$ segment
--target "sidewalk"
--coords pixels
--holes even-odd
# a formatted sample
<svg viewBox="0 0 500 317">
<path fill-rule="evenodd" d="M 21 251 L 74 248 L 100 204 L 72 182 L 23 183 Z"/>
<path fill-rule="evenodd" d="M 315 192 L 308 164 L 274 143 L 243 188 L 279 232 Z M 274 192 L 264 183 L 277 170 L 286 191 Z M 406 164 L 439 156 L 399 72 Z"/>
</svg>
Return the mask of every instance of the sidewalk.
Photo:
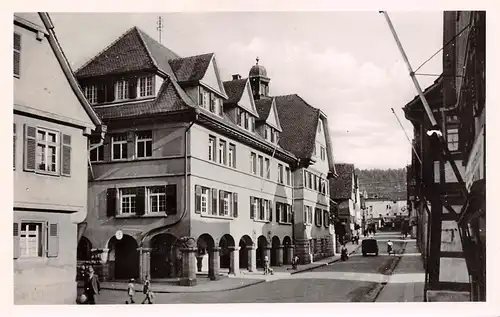
<svg viewBox="0 0 500 317">
<path fill-rule="evenodd" d="M 388 280 L 388 282 L 377 297 L 376 302 L 424 302 L 424 295 L 425 273 L 421 257 L 416 244 L 406 244 L 406 249 L 393 273 Z"/>
</svg>

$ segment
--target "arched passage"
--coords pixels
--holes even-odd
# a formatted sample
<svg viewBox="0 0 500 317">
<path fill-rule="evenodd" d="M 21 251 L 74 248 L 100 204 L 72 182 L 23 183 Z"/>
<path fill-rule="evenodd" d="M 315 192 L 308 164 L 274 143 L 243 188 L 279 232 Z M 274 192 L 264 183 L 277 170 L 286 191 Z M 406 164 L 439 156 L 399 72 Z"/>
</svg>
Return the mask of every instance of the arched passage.
<svg viewBox="0 0 500 317">
<path fill-rule="evenodd" d="M 269 244 L 265 236 L 262 235 L 258 237 L 257 244 L 256 257 L 257 267 L 263 268 L 264 262 L 264 258 L 266 250 Z"/>
<path fill-rule="evenodd" d="M 247 235 L 243 235 L 245 236 L 242 236 L 239 242 L 239 248 L 240 246 L 239 255 L 239 267 L 242 268 L 248 269 L 249 267 L 249 254 L 248 247 L 253 246 L 253 242 L 251 238 Z"/>
<path fill-rule="evenodd" d="M 138 247 L 136 240 L 129 235 L 124 234 L 122 239 L 118 240 L 114 237 L 109 241 L 108 246 L 110 253 L 110 263 L 113 267 L 114 274 L 110 274 L 116 279 L 120 279 L 139 278 L 139 254 L 137 249 Z"/>
<path fill-rule="evenodd" d="M 289 248 L 292 243 L 291 244 L 291 239 L 289 236 L 285 236 L 283 240 L 284 251 L 283 256 L 283 262 L 284 264 L 288 264 L 291 263 L 290 253 L 289 252 Z"/>
<path fill-rule="evenodd" d="M 277 236 L 273 236 L 272 241 L 272 250 L 271 255 L 270 262 L 272 266 L 278 265 L 278 258 L 279 254 L 278 253 L 278 249 L 280 245 L 280 240 Z"/>
<path fill-rule="evenodd" d="M 197 269 L 199 273 L 203 270 L 208 270 L 209 264 L 209 255 L 215 245 L 215 244 L 214 240 L 211 235 L 207 234 L 202 234 L 197 240 Z"/>
<path fill-rule="evenodd" d="M 155 235 L 151 240 L 151 248 L 150 269 L 152 278 L 159 278 L 174 277 L 178 275 L 180 264 L 179 262 L 180 258 L 179 254 L 180 252 L 181 242 L 174 235 L 166 233 Z"/>
<path fill-rule="evenodd" d="M 229 268 L 230 266 L 230 251 L 231 253 L 230 247 L 234 247 L 235 246 L 235 242 L 232 236 L 228 234 L 226 234 L 220 239 L 219 244 L 220 249 L 221 247 L 220 254 L 220 267 L 223 268 Z"/>
<path fill-rule="evenodd" d="M 77 261 L 90 261 L 91 259 L 91 253 L 92 245 L 89 239 L 83 236 L 82 236 L 78 244 L 77 249 Z"/>
</svg>

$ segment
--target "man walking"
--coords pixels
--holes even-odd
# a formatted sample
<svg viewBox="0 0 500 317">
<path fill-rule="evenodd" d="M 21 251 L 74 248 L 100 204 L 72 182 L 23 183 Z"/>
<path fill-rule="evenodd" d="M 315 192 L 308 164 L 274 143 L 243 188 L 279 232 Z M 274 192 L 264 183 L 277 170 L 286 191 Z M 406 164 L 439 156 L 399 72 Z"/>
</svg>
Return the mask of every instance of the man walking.
<svg viewBox="0 0 500 317">
<path fill-rule="evenodd" d="M 94 272 L 93 266 L 89 266 L 87 272 L 87 277 L 84 284 L 84 293 L 87 298 L 87 304 L 95 304 L 96 296 L 96 295 L 100 293 L 101 288 L 100 287 L 100 283 L 98 277 Z"/>
</svg>

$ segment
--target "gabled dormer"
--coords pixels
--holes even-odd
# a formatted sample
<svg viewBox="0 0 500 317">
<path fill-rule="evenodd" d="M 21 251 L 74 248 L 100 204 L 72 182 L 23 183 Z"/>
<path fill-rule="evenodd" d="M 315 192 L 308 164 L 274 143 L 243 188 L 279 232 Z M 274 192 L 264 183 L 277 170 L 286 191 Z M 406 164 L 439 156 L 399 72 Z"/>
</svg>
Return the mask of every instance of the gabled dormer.
<svg viewBox="0 0 500 317">
<path fill-rule="evenodd" d="M 179 84 L 199 107 L 221 117 L 224 115 L 224 108 L 223 103 L 228 97 L 225 91 L 220 75 L 214 53 L 206 54 L 170 60 L 170 64 Z"/>
<path fill-rule="evenodd" d="M 226 113 L 231 120 L 239 126 L 251 132 L 255 132 L 256 125 L 256 121 L 259 117 L 253 97 L 249 79 L 242 79 L 240 75 L 236 73 L 231 81 L 227 81 L 223 83 L 228 96 L 228 99 L 224 102 L 224 106 Z"/>
<path fill-rule="evenodd" d="M 281 125 L 279 121 L 278 113 L 276 107 L 275 98 L 263 98 L 255 101 L 259 115 L 259 118 L 257 122 L 257 129 L 263 138 L 270 142 L 277 144 L 279 140 L 279 135 L 282 131 Z"/>
</svg>

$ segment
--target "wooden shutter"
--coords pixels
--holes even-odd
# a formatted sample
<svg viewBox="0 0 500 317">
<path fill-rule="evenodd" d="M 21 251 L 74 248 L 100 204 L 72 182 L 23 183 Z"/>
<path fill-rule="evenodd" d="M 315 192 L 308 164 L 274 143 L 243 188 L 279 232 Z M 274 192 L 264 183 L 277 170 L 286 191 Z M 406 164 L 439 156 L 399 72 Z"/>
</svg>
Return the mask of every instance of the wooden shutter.
<svg viewBox="0 0 500 317">
<path fill-rule="evenodd" d="M 219 190 L 219 215 L 224 215 L 224 200 L 223 202 L 224 196 L 224 192 L 223 190 Z"/>
<path fill-rule="evenodd" d="M 13 123 L 13 167 L 15 170 L 16 160 L 16 136 L 17 138 L 16 129 L 16 125 L 17 124 Z"/>
<path fill-rule="evenodd" d="M 114 81 L 108 81 L 106 84 L 106 102 L 111 102 L 115 100 L 115 85 Z"/>
<path fill-rule="evenodd" d="M 21 35 L 17 33 L 14 33 L 14 52 L 13 56 L 14 62 L 14 69 L 13 71 L 15 75 L 20 75 L 20 61 L 21 41 Z"/>
<path fill-rule="evenodd" d="M 137 83 L 138 79 L 139 78 L 135 77 L 128 80 L 129 98 L 132 99 L 138 98 L 137 97 Z"/>
<path fill-rule="evenodd" d="M 107 85 L 100 83 L 96 85 L 97 87 L 97 103 L 104 103 L 106 100 L 106 86 Z"/>
<path fill-rule="evenodd" d="M 109 217 L 113 217 L 116 215 L 117 207 L 117 188 L 108 188 L 106 193 L 107 209 L 107 216 Z"/>
<path fill-rule="evenodd" d="M 260 219 L 260 214 L 264 214 L 264 218 L 265 218 L 265 213 L 264 206 L 263 201 L 264 203 L 263 199 L 259 198 L 255 198 L 258 199 L 259 205 L 258 203 L 259 207 L 259 214 L 257 216 L 258 219 Z M 261 220 L 265 220 L 266 219 L 261 219 Z"/>
<path fill-rule="evenodd" d="M 30 126 L 26 124 L 24 126 L 24 142 L 25 146 L 24 153 L 24 171 L 35 171 L 36 165 L 36 127 Z"/>
<path fill-rule="evenodd" d="M 212 190 L 211 188 L 211 214 L 216 215 L 217 215 L 217 189 L 213 188 Z M 208 203 L 207 201 L 207 204 L 210 204 L 210 199 Z"/>
<path fill-rule="evenodd" d="M 233 193 L 233 217 L 236 218 L 238 217 L 238 195 L 237 193 Z"/>
<path fill-rule="evenodd" d="M 58 256 L 59 246 L 59 228 L 57 223 L 49 223 L 48 232 L 47 254 L 48 257 L 56 257 Z"/>
<path fill-rule="evenodd" d="M 135 133 L 131 131 L 130 130 L 127 134 L 127 153 L 126 157 L 132 159 L 134 158 L 136 154 L 135 151 Z"/>
<path fill-rule="evenodd" d="M 195 185 L 195 213 L 200 214 L 201 212 L 201 188 L 199 185 Z"/>
<path fill-rule="evenodd" d="M 273 210 L 272 201 L 270 200 L 268 200 L 269 216 L 269 221 L 272 222 L 273 218 Z"/>
<path fill-rule="evenodd" d="M 253 219 L 255 218 L 255 212 L 253 202 L 254 204 L 254 199 L 255 199 L 254 197 L 250 197 L 250 218 Z"/>
<path fill-rule="evenodd" d="M 166 209 L 165 211 L 167 215 L 175 215 L 177 212 L 177 195 L 176 191 L 177 185 L 175 184 L 165 185 L 166 199 Z"/>
<path fill-rule="evenodd" d="M 20 227 L 21 223 L 14 222 L 13 225 L 13 258 L 15 259 L 19 258 L 20 254 Z"/>
<path fill-rule="evenodd" d="M 329 225 L 329 214 L 328 210 L 324 210 L 324 217 L 323 222 L 324 222 L 323 224 L 326 229 Z"/>
<path fill-rule="evenodd" d="M 146 210 L 146 206 L 145 202 L 146 194 L 145 195 L 146 188 L 144 187 L 137 187 L 136 190 L 136 215 L 138 215 L 140 216 L 145 214 Z"/>
<path fill-rule="evenodd" d="M 61 175 L 66 176 L 70 176 L 71 174 L 71 135 L 61 134 L 61 140 L 62 138 L 61 145 Z"/>
</svg>

